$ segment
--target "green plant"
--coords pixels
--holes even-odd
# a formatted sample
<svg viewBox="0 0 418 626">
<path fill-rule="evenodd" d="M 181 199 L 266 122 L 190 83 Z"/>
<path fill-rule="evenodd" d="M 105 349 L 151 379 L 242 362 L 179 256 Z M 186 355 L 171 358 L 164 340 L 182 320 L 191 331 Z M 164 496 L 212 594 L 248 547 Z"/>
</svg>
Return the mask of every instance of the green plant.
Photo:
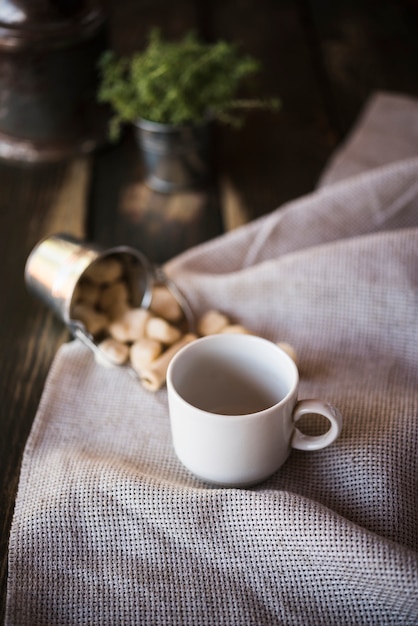
<svg viewBox="0 0 418 626">
<path fill-rule="evenodd" d="M 159 31 L 155 29 L 151 32 L 148 45 L 145 50 L 134 53 L 131 57 L 119 57 L 113 52 L 108 50 L 102 56 L 99 63 L 101 78 L 98 94 L 99 101 L 110 104 L 113 114 L 110 123 L 110 135 L 114 140 L 119 136 L 121 125 L 141 118 L 156 122 L 174 125 L 203 122 L 209 115 L 214 119 L 237 126 L 243 123 L 238 111 L 250 108 L 266 107 L 276 109 L 280 106 L 278 100 L 259 100 L 237 99 L 236 94 L 246 78 L 260 70 L 260 63 L 249 55 L 241 55 L 236 44 L 220 41 L 213 44 L 201 43 L 192 32 L 179 41 L 171 42 L 163 40 Z"/>
</svg>

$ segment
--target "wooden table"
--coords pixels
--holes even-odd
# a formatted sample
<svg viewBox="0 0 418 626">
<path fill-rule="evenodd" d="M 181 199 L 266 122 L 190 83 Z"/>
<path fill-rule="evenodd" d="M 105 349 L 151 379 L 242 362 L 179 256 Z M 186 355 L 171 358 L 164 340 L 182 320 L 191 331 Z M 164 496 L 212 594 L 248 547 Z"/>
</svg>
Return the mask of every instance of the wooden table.
<svg viewBox="0 0 418 626">
<path fill-rule="evenodd" d="M 217 134 L 217 183 L 207 190 L 168 197 L 151 192 L 142 184 L 140 163 L 129 131 L 118 145 L 105 146 L 92 155 L 77 157 L 66 163 L 37 166 L 0 163 L 0 196 L 2 276 L 3 287 L 0 307 L 1 401 L 0 405 L 1 521 L 1 593 L 0 616 L 4 619 L 7 571 L 7 548 L 22 455 L 51 362 L 60 344 L 69 339 L 68 332 L 46 307 L 27 293 L 23 280 L 26 257 L 40 238 L 53 232 L 63 231 L 86 237 L 107 246 L 122 243 L 140 247 L 150 259 L 161 262 L 191 245 L 265 214 L 284 203 L 312 191 L 328 158 L 343 140 L 370 94 L 376 89 L 418 95 L 418 4 L 413 0 L 375 2 L 371 0 L 333 2 L 329 0 L 228 0 L 139 2 L 135 0 L 108 1 L 110 44 L 123 53 L 144 45 L 149 26 L 159 25 L 168 36 L 176 37 L 193 27 L 208 39 L 226 38 L 240 41 L 244 49 L 262 59 L 265 67 L 258 83 L 262 94 L 281 97 L 284 106 L 279 114 L 252 114 L 240 132 L 220 128 Z M 193 212 L 193 223 L 183 218 Z"/>
</svg>

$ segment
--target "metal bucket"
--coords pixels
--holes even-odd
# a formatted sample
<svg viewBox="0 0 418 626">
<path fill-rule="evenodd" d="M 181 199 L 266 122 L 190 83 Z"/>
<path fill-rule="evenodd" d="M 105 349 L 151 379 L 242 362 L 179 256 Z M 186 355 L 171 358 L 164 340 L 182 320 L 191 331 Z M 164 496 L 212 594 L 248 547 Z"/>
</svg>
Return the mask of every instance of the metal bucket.
<svg viewBox="0 0 418 626">
<path fill-rule="evenodd" d="M 145 173 L 145 182 L 151 189 L 163 193 L 173 193 L 190 189 L 201 188 L 208 184 L 211 178 L 211 127 L 209 123 L 198 125 L 184 125 L 178 126 L 140 120 L 134 124 L 136 139 L 141 152 Z"/>
<path fill-rule="evenodd" d="M 66 234 L 55 234 L 39 242 L 28 257 L 25 268 L 25 281 L 28 289 L 43 301 L 68 327 L 73 335 L 81 340 L 95 353 L 98 349 L 94 338 L 85 327 L 82 322 L 74 317 L 73 308 L 78 287 L 82 279 L 97 266 L 99 261 L 115 259 L 120 267 L 128 288 L 131 307 L 150 307 L 153 286 L 162 285 L 167 287 L 181 306 L 188 330 L 194 327 L 193 315 L 185 298 L 160 267 L 151 264 L 141 252 L 128 246 L 119 246 L 103 250 L 99 245 L 83 241 Z"/>
</svg>

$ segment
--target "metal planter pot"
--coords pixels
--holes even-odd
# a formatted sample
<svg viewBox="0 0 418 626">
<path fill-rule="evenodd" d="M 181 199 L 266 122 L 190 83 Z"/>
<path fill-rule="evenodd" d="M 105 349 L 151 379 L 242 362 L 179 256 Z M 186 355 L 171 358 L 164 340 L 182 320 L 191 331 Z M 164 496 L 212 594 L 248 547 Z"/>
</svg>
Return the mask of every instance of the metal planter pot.
<svg viewBox="0 0 418 626">
<path fill-rule="evenodd" d="M 145 183 L 153 190 L 163 193 L 173 193 L 186 190 L 201 188 L 209 184 L 212 176 L 211 157 L 211 137 L 212 131 L 210 122 L 198 125 L 186 125 L 178 126 L 158 123 L 140 119 L 134 125 L 135 135 L 142 157 L 145 174 Z"/>
</svg>

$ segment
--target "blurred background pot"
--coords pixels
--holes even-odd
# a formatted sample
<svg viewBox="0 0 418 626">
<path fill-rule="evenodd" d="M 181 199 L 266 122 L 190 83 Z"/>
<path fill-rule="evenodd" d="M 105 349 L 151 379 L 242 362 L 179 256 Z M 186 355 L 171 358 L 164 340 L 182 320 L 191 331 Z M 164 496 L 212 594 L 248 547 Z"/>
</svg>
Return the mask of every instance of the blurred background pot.
<svg viewBox="0 0 418 626">
<path fill-rule="evenodd" d="M 134 123 L 135 137 L 140 151 L 144 169 L 144 181 L 146 185 L 155 191 L 163 193 L 173 193 L 185 190 L 202 188 L 210 182 L 212 176 L 211 143 L 211 123 L 178 125 L 164 124 L 140 119 Z"/>
<path fill-rule="evenodd" d="M 7 160 L 33 162 L 61 160 L 79 153 L 89 152 L 105 140 L 106 124 L 104 109 L 98 105 L 95 96 L 97 88 L 97 61 L 106 45 L 105 17 L 100 6 L 89 0 L 10 0 L 0 3 L 0 157 Z"/>
</svg>

